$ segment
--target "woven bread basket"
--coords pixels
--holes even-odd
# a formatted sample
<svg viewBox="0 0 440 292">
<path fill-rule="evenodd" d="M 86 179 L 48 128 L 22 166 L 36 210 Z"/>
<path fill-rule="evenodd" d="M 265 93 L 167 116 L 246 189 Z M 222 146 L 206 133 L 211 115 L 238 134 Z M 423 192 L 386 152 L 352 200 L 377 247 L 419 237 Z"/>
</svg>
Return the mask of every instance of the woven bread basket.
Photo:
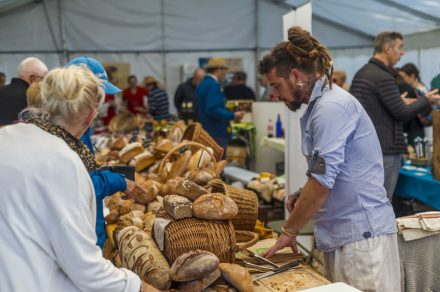
<svg viewBox="0 0 440 292">
<path fill-rule="evenodd" d="M 223 157 L 224 149 L 216 143 L 214 139 L 202 128 L 201 124 L 196 122 L 188 126 L 183 135 L 182 140 L 182 141 L 187 140 L 200 143 L 200 144 L 204 145 L 213 149 L 215 158 L 216 158 L 216 161 L 220 161 Z"/>
<path fill-rule="evenodd" d="M 238 214 L 232 221 L 235 230 L 253 231 L 255 226 L 258 215 L 258 200 L 257 196 L 254 192 L 247 190 L 243 189 L 239 189 L 226 184 L 219 179 L 213 179 L 209 184 L 212 188 L 212 193 L 222 193 L 230 197 L 236 204 L 238 208 Z"/>
<path fill-rule="evenodd" d="M 164 212 L 158 212 L 157 217 L 167 219 L 171 221 L 165 228 L 164 235 L 164 243 L 163 254 L 171 265 L 180 255 L 197 249 L 207 251 L 216 255 L 221 262 L 233 263 L 235 258 L 235 253 L 239 250 L 236 245 L 234 228 L 231 221 L 221 220 L 206 220 L 195 218 L 189 218 L 178 220 L 174 220 Z"/>
</svg>

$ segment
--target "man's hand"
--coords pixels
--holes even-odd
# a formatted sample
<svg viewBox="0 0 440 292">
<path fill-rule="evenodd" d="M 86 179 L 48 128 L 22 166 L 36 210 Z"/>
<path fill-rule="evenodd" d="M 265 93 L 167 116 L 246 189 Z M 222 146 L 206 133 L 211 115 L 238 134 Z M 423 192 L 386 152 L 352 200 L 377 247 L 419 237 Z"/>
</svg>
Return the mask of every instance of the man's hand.
<svg viewBox="0 0 440 292">
<path fill-rule="evenodd" d="M 297 244 L 296 241 L 296 237 L 291 237 L 284 234 L 281 234 L 274 246 L 267 251 L 260 255 L 266 258 L 269 258 L 277 252 L 277 251 L 282 249 L 286 247 L 291 247 L 292 250 L 294 254 L 298 254 Z"/>
<path fill-rule="evenodd" d="M 156 288 L 149 284 L 146 284 L 148 283 L 142 281 L 141 284 L 141 288 L 140 292 L 160 292 L 160 290 L 156 289 Z"/>
<path fill-rule="evenodd" d="M 234 118 L 236 121 L 240 121 L 243 117 L 245 113 L 244 111 L 238 111 L 234 113 Z"/>
</svg>

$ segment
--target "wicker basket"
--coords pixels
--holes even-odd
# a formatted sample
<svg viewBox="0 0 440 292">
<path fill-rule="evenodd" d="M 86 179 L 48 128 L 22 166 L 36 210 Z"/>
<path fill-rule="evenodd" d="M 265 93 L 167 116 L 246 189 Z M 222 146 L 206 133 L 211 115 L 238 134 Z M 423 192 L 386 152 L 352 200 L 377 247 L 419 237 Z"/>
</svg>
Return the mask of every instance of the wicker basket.
<svg viewBox="0 0 440 292">
<path fill-rule="evenodd" d="M 242 230 L 253 231 L 255 227 L 256 222 L 258 215 L 258 200 L 257 195 L 253 192 L 248 190 L 235 188 L 231 186 L 226 184 L 219 179 L 215 179 L 210 182 L 210 185 L 213 187 L 212 192 L 219 192 L 229 196 L 236 204 L 238 208 L 238 213 L 236 217 L 232 220 L 235 230 Z"/>
<path fill-rule="evenodd" d="M 239 250 L 243 250 L 248 248 L 252 246 L 257 243 L 259 239 L 259 235 L 257 233 L 249 231 L 237 230 L 235 231 L 236 243 L 237 247 L 238 245 Z"/>
<path fill-rule="evenodd" d="M 201 124 L 196 122 L 188 126 L 183 135 L 182 141 L 187 140 L 200 143 L 204 145 L 213 149 L 215 158 L 218 161 L 222 160 L 224 149 L 216 143 L 214 139 L 202 128 Z"/>
<path fill-rule="evenodd" d="M 233 263 L 235 258 L 235 254 L 238 250 L 235 239 L 235 232 L 231 221 L 213 220 L 206 220 L 195 218 L 190 218 L 179 220 L 174 220 L 164 212 L 159 212 L 158 217 L 166 218 L 171 221 L 165 228 L 164 241 L 164 248 L 163 253 L 170 265 L 182 254 L 198 249 L 208 251 L 216 255 L 221 262 Z"/>
</svg>

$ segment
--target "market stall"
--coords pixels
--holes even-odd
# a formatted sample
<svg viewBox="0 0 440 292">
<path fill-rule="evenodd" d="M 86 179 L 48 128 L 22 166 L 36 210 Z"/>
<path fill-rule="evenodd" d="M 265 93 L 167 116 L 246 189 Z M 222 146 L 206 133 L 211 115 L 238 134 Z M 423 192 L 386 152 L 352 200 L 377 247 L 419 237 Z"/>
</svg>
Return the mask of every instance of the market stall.
<svg viewBox="0 0 440 292">
<path fill-rule="evenodd" d="M 227 162 L 222 159 L 223 151 L 197 123 L 187 126 L 180 122 L 162 122 L 146 121 L 127 116 L 116 119 L 111 128 L 113 133 L 94 137 L 101 147 L 96 159 L 104 166 L 133 171 L 138 186 L 133 197 L 128 199 L 122 192 L 105 199 L 108 239 L 103 252 L 116 266 L 128 268 L 137 274 L 145 281 L 161 290 L 174 289 L 181 291 L 201 291 L 209 286 L 212 291 L 231 291 L 232 287 L 241 291 L 293 291 L 330 284 L 320 274 L 301 262 L 304 257 L 300 254 L 293 254 L 291 249 L 281 250 L 268 261 L 260 258 L 258 254 L 271 247 L 275 242 L 273 230 L 264 227 L 258 220 L 258 198 L 254 192 L 229 186 L 219 178 Z"/>
</svg>

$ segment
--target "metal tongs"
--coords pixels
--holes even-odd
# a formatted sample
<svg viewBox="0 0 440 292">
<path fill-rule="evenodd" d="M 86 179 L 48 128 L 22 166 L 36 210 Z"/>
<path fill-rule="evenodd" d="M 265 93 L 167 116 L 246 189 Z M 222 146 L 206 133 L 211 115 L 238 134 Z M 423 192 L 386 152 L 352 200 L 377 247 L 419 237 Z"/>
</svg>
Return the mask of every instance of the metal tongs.
<svg viewBox="0 0 440 292">
<path fill-rule="evenodd" d="M 253 276 L 253 281 L 256 281 L 261 279 L 290 269 L 295 267 L 299 265 L 299 261 L 297 260 L 293 261 L 282 266 L 280 266 L 271 261 L 248 250 L 241 250 L 242 253 L 249 257 L 257 259 L 271 266 L 273 268 L 262 266 L 245 261 L 243 261 L 246 266 L 256 269 L 262 270 L 266 270 L 268 272 L 261 273 Z"/>
<path fill-rule="evenodd" d="M 242 253 L 251 258 L 254 258 L 259 260 L 265 263 L 270 265 L 271 266 L 276 269 L 280 268 L 280 266 L 269 260 L 263 257 L 253 253 L 253 252 L 247 249 L 243 249 L 245 250 L 241 250 Z M 252 264 L 249 266 L 253 265 L 253 264 L 246 262 L 244 263 L 248 264 Z M 260 267 L 259 265 L 258 267 Z"/>
</svg>

